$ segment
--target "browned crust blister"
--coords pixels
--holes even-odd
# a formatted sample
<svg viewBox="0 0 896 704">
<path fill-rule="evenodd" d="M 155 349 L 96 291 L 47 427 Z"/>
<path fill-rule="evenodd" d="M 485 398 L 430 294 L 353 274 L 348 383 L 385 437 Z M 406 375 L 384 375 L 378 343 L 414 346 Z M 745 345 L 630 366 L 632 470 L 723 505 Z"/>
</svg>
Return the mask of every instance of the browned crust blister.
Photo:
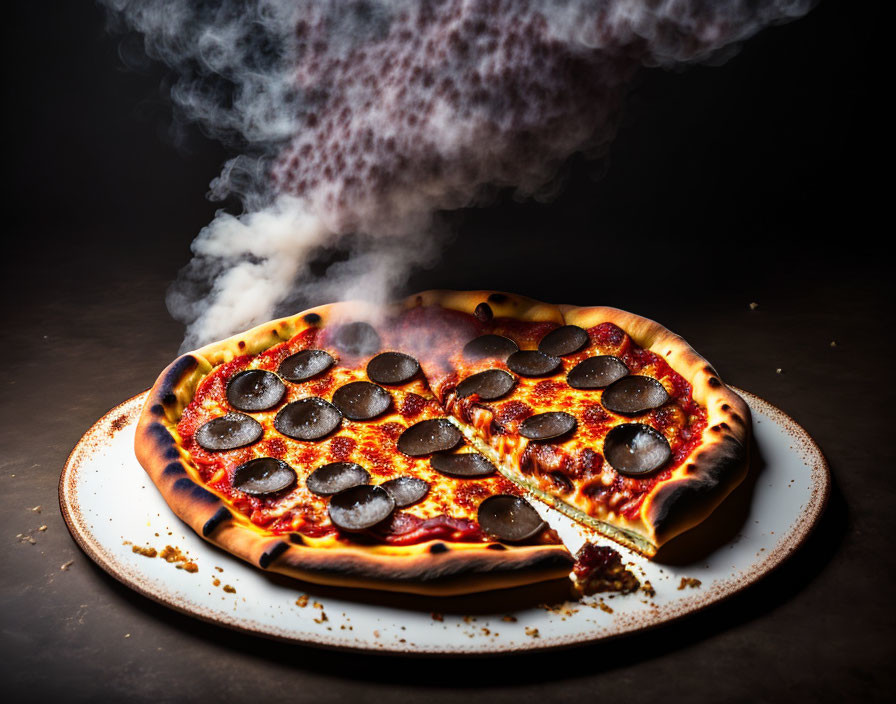
<svg viewBox="0 0 896 704">
<path fill-rule="evenodd" d="M 377 320 L 384 311 L 363 303 L 351 302 L 325 305 L 268 323 L 179 357 L 164 370 L 150 391 L 137 426 L 135 454 L 176 515 L 207 541 L 258 567 L 317 584 L 370 588 L 434 595 L 453 595 L 516 586 L 567 575 L 573 560 L 563 545 L 505 546 L 498 543 L 474 544 L 437 540 L 401 548 L 334 543 L 323 546 L 297 534 L 276 536 L 255 526 L 230 508 L 226 500 L 203 485 L 186 452 L 180 447 L 176 425 L 202 379 L 216 367 L 242 354 L 257 354 L 308 329 L 355 319 Z M 486 303 L 490 316 L 591 326 L 611 321 L 627 332 L 635 342 L 661 356 L 692 385 L 695 400 L 707 409 L 709 426 L 703 442 L 686 461 L 684 472 L 656 486 L 645 500 L 641 511 L 643 544 L 630 545 L 646 553 L 703 520 L 742 479 L 746 470 L 746 449 L 750 428 L 750 412 L 743 400 L 722 383 L 712 367 L 683 340 L 653 321 L 613 308 L 556 306 L 513 294 L 490 291 L 428 291 L 406 298 L 398 308 L 438 306 L 476 315 Z"/>
</svg>

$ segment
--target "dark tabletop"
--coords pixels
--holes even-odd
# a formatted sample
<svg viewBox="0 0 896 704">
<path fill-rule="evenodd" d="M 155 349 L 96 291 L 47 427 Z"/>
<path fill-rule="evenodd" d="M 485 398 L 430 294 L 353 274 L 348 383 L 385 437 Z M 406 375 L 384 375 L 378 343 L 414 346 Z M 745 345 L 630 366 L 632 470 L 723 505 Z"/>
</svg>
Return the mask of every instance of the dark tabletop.
<svg viewBox="0 0 896 704">
<path fill-rule="evenodd" d="M 0 578 L 2 696 L 5 701 L 354 701 L 506 702 L 579 701 L 882 701 L 894 688 L 893 549 L 893 397 L 893 258 L 877 248 L 885 228 L 875 216 L 883 191 L 869 175 L 877 148 L 870 88 L 864 79 L 874 24 L 847 3 L 823 2 L 808 17 L 757 36 L 724 65 L 679 72 L 647 72 L 635 83 L 610 159 L 599 166 L 574 157 L 565 168 L 565 185 L 549 203 L 520 202 L 500 192 L 492 204 L 445 215 L 454 238 L 433 268 L 415 273 L 406 288 L 490 288 L 556 302 L 615 305 L 655 319 L 680 334 L 713 363 L 726 381 L 761 397 L 789 414 L 814 438 L 828 459 L 834 485 L 827 508 L 810 539 L 779 569 L 728 601 L 653 631 L 572 650 L 454 662 L 338 653 L 239 634 L 169 610 L 117 583 L 81 552 L 69 534 L 58 507 L 57 484 L 66 457 L 86 430 L 109 409 L 146 389 L 177 352 L 184 330 L 165 310 L 165 290 L 189 257 L 189 243 L 219 207 L 203 196 L 228 153 L 190 128 L 172 139 L 161 70 L 125 71 L 96 6 L 70 3 L 51 12 L 23 2 L 5 28 L 7 208 L 3 285 L 4 393 L 0 410 L 0 491 L 3 557 Z"/>
</svg>

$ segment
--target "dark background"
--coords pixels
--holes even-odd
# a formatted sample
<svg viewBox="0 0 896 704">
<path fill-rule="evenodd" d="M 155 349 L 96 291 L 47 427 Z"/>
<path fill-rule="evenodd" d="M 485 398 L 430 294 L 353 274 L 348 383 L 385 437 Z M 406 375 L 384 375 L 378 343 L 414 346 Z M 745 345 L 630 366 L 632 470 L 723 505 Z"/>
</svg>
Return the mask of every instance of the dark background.
<svg viewBox="0 0 896 704">
<path fill-rule="evenodd" d="M 90 3 L 12 3 L 4 29 L 7 195 L 3 289 L 4 395 L 0 409 L 2 534 L 0 674 L 8 701 L 95 700 L 163 701 L 266 698 L 329 701 L 375 696 L 391 701 L 473 701 L 618 700 L 804 701 L 883 700 L 894 687 L 893 555 L 891 547 L 894 453 L 892 449 L 893 263 L 883 246 L 892 228 L 883 209 L 891 179 L 877 125 L 881 88 L 873 82 L 879 21 L 854 3 L 826 1 L 798 22 L 765 30 L 722 66 L 643 74 L 634 87 L 609 161 L 599 166 L 574 157 L 566 169 L 564 190 L 550 203 L 519 202 L 503 194 L 490 206 L 448 215 L 455 239 L 436 268 L 415 275 L 408 288 L 495 288 L 557 302 L 616 305 L 658 320 L 688 339 L 730 383 L 760 396 L 788 413 L 815 438 L 829 460 L 835 484 L 828 509 L 809 541 L 778 571 L 730 601 L 656 631 L 569 651 L 455 663 L 339 654 L 244 636 L 176 614 L 118 585 L 77 549 L 59 514 L 55 486 L 68 453 L 93 422 L 118 403 L 146 389 L 177 351 L 184 329 L 165 311 L 164 292 L 189 255 L 189 244 L 218 208 L 203 197 L 228 153 L 192 129 L 172 141 L 161 68 L 126 72 L 99 9 Z M 33 545 L 13 537 L 47 524 Z"/>
</svg>

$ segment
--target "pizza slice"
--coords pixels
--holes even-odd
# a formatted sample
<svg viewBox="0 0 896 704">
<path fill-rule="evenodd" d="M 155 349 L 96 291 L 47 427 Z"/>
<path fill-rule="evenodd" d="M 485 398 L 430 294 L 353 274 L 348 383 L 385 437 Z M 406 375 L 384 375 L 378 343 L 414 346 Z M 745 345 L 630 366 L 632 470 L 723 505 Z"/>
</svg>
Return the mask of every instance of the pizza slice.
<svg viewBox="0 0 896 704">
<path fill-rule="evenodd" d="M 553 306 L 505 293 L 430 291 L 408 298 L 394 325 L 406 335 L 402 343 L 417 354 L 435 396 L 473 445 L 508 477 L 562 512 L 644 555 L 653 556 L 661 545 L 705 519 L 745 476 L 750 422 L 749 407 L 685 341 L 653 321 L 612 308 Z"/>
<path fill-rule="evenodd" d="M 523 490 L 496 471 L 492 462 L 472 450 L 434 397 L 416 359 L 401 348 L 397 328 L 385 324 L 384 310 L 360 304 L 343 303 L 324 306 L 273 322 L 180 357 L 165 370 L 151 390 L 137 428 L 136 455 L 177 515 L 208 541 L 257 566 L 315 583 L 443 595 L 483 591 L 568 576 L 574 561 L 557 536 L 523 497 Z"/>
</svg>

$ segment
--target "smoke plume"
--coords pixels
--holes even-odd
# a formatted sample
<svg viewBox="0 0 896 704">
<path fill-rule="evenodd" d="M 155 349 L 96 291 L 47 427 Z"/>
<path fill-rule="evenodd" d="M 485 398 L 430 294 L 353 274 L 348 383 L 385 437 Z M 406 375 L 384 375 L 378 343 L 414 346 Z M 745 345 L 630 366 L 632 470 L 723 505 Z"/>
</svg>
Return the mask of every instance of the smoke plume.
<svg viewBox="0 0 896 704">
<path fill-rule="evenodd" d="M 187 325 L 185 350 L 266 320 L 282 308 L 357 297 L 373 300 L 388 298 L 412 268 L 432 261 L 439 251 L 432 218 L 438 211 L 474 204 L 487 186 L 510 187 L 525 196 L 536 196 L 550 184 L 560 165 L 575 151 L 599 153 L 612 141 L 627 84 L 641 67 L 665 67 L 723 59 L 761 28 L 805 15 L 814 0 L 316 0 L 220 0 L 216 3 L 185 0 L 103 0 L 114 28 L 142 34 L 147 55 L 168 65 L 176 77 L 170 92 L 179 119 L 191 121 L 240 152 L 212 183 L 212 197 L 239 196 L 244 207 L 240 216 L 220 212 L 192 243 L 193 257 L 171 289 L 168 302 L 172 314 Z"/>
</svg>

